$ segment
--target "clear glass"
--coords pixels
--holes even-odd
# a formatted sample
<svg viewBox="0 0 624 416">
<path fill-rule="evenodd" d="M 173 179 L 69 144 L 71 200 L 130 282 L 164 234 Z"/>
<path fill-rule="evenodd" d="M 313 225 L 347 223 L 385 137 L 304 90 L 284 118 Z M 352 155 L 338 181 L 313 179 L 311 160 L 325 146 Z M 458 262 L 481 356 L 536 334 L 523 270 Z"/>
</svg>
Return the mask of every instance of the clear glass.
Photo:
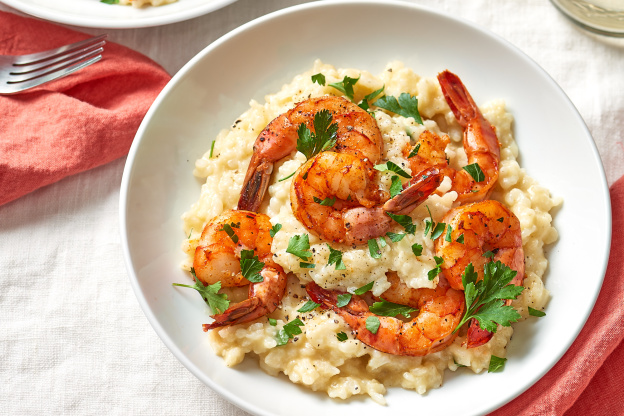
<svg viewBox="0 0 624 416">
<path fill-rule="evenodd" d="M 624 37 L 624 0 L 551 0 L 552 3 L 566 16 L 579 25 L 590 31 L 601 34 L 611 36 Z"/>
</svg>

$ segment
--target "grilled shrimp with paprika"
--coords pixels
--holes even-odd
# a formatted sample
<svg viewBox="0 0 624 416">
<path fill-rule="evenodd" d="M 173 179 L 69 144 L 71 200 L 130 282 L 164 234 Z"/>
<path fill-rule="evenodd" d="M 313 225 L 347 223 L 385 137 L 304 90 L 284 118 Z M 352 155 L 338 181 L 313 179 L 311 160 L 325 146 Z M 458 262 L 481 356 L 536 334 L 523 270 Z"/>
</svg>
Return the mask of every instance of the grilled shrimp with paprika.
<svg viewBox="0 0 624 416">
<path fill-rule="evenodd" d="M 443 261 L 441 268 L 442 272 L 452 287 L 458 290 L 464 290 L 462 279 L 462 274 L 470 262 L 479 275 L 479 279 L 483 279 L 483 265 L 489 261 L 500 261 L 518 273 L 510 284 L 521 286 L 524 279 L 525 263 L 520 224 L 518 218 L 506 207 L 498 201 L 488 200 L 480 202 L 460 206 L 448 212 L 442 220 L 451 230 L 449 238 L 441 237 L 435 240 L 434 247 L 437 256 L 442 257 Z M 474 347 L 484 344 L 491 338 L 492 334 L 481 329 L 476 321 L 472 319 L 467 338 L 467 347 Z M 490 259 L 483 256 L 487 252 L 492 252 L 494 256 Z M 505 302 L 510 305 L 511 300 Z"/>
<path fill-rule="evenodd" d="M 484 177 L 480 180 L 475 179 L 469 172 L 463 169 L 457 171 L 449 166 L 445 154 L 445 149 L 450 140 L 447 136 L 439 136 L 429 131 L 422 132 L 414 148 L 418 147 L 417 154 L 408 159 L 412 172 L 417 173 L 431 166 L 437 167 L 444 176 L 448 176 L 452 182 L 451 190 L 457 192 L 459 203 L 464 203 L 480 201 L 488 198 L 491 193 L 499 175 L 500 154 L 500 145 L 494 128 L 485 118 L 462 82 L 458 76 L 448 71 L 444 71 L 438 75 L 439 83 L 446 101 L 460 125 L 464 128 L 463 139 L 463 145 L 468 161 L 468 165 L 477 164 Z M 412 153 L 413 148 L 407 148 L 403 150 L 406 156 Z"/>
<path fill-rule="evenodd" d="M 254 144 L 252 157 L 246 175 L 237 208 L 243 210 L 257 211 L 263 199 L 268 187 L 274 164 L 297 149 L 298 129 L 302 123 L 311 131 L 315 132 L 314 117 L 321 109 L 331 112 L 333 123 L 337 123 L 336 142 L 334 150 L 339 153 L 350 154 L 364 161 L 369 171 L 380 160 L 383 148 L 382 136 L 376 123 L 366 111 L 344 98 L 332 96 L 325 96 L 311 99 L 298 103 L 295 107 L 279 116 L 269 123 L 259 135 Z"/>
<path fill-rule="evenodd" d="M 325 240 L 339 243 L 354 244 L 364 244 L 370 239 L 383 235 L 389 230 L 392 220 L 386 213 L 407 214 L 434 192 L 440 183 L 441 177 L 436 169 L 429 170 L 413 180 L 403 192 L 391 199 L 387 193 L 378 189 L 376 182 L 376 175 L 367 168 L 366 162 L 354 155 L 327 151 L 319 154 L 306 162 L 297 172 L 292 182 L 290 196 L 292 209 L 295 216 L 308 230 Z"/>
<path fill-rule="evenodd" d="M 347 305 L 343 307 L 336 306 L 340 292 L 325 290 L 313 282 L 306 285 L 306 290 L 313 301 L 331 309 L 345 320 L 354 332 L 357 339 L 377 350 L 395 355 L 422 356 L 444 349 L 454 340 L 457 334 L 452 333 L 461 320 L 465 307 L 463 291 L 453 289 L 442 277 L 436 289 L 412 289 L 403 284 L 394 272 L 388 272 L 387 277 L 392 287 L 381 295 L 386 300 L 419 309 L 414 318 L 407 322 L 395 317 L 379 316 L 369 311 L 369 306 L 361 296 L 353 295 Z M 375 316 L 380 322 L 378 330 L 374 333 L 367 329 L 367 320 Z"/>
<path fill-rule="evenodd" d="M 204 330 L 252 321 L 274 311 L 279 304 L 285 292 L 287 278 L 282 268 L 273 261 L 271 251 L 272 239 L 270 232 L 272 226 L 267 215 L 246 211 L 227 211 L 212 219 L 205 227 L 195 252 L 193 265 L 197 278 L 206 285 L 221 282 L 222 287 L 249 286 L 248 299 L 231 306 L 221 314 L 212 316 L 215 322 L 204 325 Z M 241 273 L 240 258 L 242 250 L 253 250 L 259 261 L 265 264 L 260 272 L 263 280 L 257 283 L 250 283 Z"/>
</svg>

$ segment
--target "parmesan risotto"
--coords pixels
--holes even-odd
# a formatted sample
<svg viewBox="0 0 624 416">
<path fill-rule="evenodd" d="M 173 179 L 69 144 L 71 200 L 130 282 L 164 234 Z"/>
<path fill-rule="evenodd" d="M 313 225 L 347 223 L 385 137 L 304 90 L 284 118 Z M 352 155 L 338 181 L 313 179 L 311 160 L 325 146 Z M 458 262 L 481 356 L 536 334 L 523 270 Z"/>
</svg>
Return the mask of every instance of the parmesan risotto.
<svg viewBox="0 0 624 416">
<path fill-rule="evenodd" d="M 422 394 L 430 389 L 441 387 L 445 370 L 455 371 L 463 365 L 477 374 L 488 368 L 491 356 L 504 357 L 514 328 L 500 326 L 490 341 L 480 347 L 468 349 L 462 346 L 467 336 L 464 329 L 447 349 L 420 357 L 392 355 L 378 351 L 357 340 L 344 320 L 331 310 L 319 308 L 303 313 L 297 312 L 309 299 L 304 286 L 312 280 L 325 289 L 351 291 L 374 281 L 371 293 L 379 297 L 390 285 L 385 274 L 392 270 L 411 288 L 434 288 L 438 279 L 429 280 L 428 272 L 436 267 L 434 256 L 434 241 L 423 233 L 427 219 L 438 221 L 450 210 L 458 205 L 456 192 L 451 190 L 451 180 L 446 176 L 437 191 L 410 214 L 417 231 L 382 247 L 380 258 L 372 258 L 368 246 L 331 245 L 343 253 L 344 271 L 328 264 L 329 249 L 326 243 L 308 231 L 294 216 L 290 201 L 291 175 L 307 160 L 303 153 L 297 152 L 276 163 L 267 194 L 258 212 L 268 214 L 273 225 L 281 224 L 282 228 L 274 236 L 271 250 L 275 261 L 289 274 L 286 293 L 276 311 L 256 321 L 211 330 L 207 335 L 214 350 L 229 367 L 241 363 L 247 354 L 257 357 L 261 368 L 272 376 L 283 373 L 293 382 L 342 400 L 360 394 L 369 395 L 376 403 L 385 404 L 384 395 L 388 387 L 401 387 Z M 391 62 L 379 76 L 355 69 L 341 69 L 316 61 L 310 70 L 297 76 L 277 93 L 266 96 L 264 104 L 251 100 L 250 108 L 215 138 L 213 146 L 195 165 L 194 175 L 204 181 L 199 198 L 183 216 L 186 239 L 182 247 L 189 256 L 183 267 L 190 270 L 202 230 L 209 220 L 227 210 L 236 208 L 256 137 L 271 120 L 307 98 L 343 94 L 329 84 L 342 81 L 344 77 L 359 78 L 354 87 L 354 102 L 358 103 L 367 95 L 383 87 L 387 97 L 408 93 L 418 98 L 418 109 L 424 123 L 379 109 L 374 109 L 374 116 L 383 137 L 382 162 L 391 161 L 411 173 L 402 149 L 426 130 L 451 137 L 446 152 L 451 167 L 458 169 L 466 165 L 467 157 L 462 145 L 463 131 L 449 107 L 435 78 L 421 77 L 399 62 Z M 525 320 L 529 316 L 528 307 L 542 311 L 550 297 L 542 280 L 548 264 L 543 246 L 556 242 L 558 234 L 551 224 L 551 210 L 562 201 L 553 197 L 521 168 L 517 160 L 519 151 L 512 134 L 513 116 L 506 111 L 504 102 L 496 100 L 480 106 L 483 115 L 495 128 L 501 146 L 499 178 L 491 197 L 507 206 L 520 220 L 526 267 L 523 293 L 511 304 Z M 314 268 L 302 268 L 300 258 L 286 251 L 291 237 L 308 233 Z M 303 322 L 302 333 L 294 336 L 286 345 L 277 345 L 276 336 L 283 326 L 297 317 Z M 246 289 L 223 289 L 234 302 L 246 297 Z M 392 182 L 390 172 L 379 173 L 381 189 L 389 190 Z M 324 74 L 325 86 L 312 81 L 314 74 Z M 417 256 L 411 251 L 414 244 L 422 245 L 422 254 Z M 338 333 L 347 334 L 346 340 L 339 340 Z M 403 230 L 397 223 L 393 231 Z"/>
</svg>

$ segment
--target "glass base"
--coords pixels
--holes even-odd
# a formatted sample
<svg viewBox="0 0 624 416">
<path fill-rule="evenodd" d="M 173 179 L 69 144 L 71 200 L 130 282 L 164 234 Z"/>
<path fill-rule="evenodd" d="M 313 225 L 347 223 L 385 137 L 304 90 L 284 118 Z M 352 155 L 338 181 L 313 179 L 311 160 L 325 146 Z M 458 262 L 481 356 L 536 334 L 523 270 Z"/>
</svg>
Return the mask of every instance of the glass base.
<svg viewBox="0 0 624 416">
<path fill-rule="evenodd" d="M 596 33 L 609 36 L 624 37 L 624 0 L 550 0 L 563 14 L 575 23 L 588 30 Z"/>
</svg>

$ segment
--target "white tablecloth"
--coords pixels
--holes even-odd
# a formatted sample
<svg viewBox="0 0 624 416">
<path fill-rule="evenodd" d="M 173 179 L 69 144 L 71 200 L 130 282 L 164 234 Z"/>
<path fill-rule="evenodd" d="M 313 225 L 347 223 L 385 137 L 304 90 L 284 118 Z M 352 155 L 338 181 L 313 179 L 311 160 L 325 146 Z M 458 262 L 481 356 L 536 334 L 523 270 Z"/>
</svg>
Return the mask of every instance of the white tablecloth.
<svg viewBox="0 0 624 416">
<path fill-rule="evenodd" d="M 121 159 L 102 167 L 68 178 L 0 207 L 0 415 L 77 414 L 175 414 L 242 415 L 246 414 L 211 391 L 180 364 L 158 338 L 141 311 L 131 289 L 122 257 L 118 215 L 120 181 L 125 160 Z M 624 116 L 624 41 L 599 37 L 580 30 L 563 17 L 547 0 L 502 1 L 498 0 L 414 0 L 419 4 L 430 6 L 475 23 L 501 36 L 520 48 L 544 68 L 567 93 L 589 126 L 601 155 L 610 185 L 624 173 L 624 151 L 622 128 Z M 295 0 L 241 0 L 216 12 L 185 22 L 154 28 L 118 30 L 106 30 L 111 40 L 140 51 L 161 64 L 172 74 L 204 47 L 232 29 L 264 14 L 302 2 Z M 98 29 L 80 29 L 93 34 L 104 32 Z M 16 12 L 1 4 L 0 10 Z"/>
</svg>

